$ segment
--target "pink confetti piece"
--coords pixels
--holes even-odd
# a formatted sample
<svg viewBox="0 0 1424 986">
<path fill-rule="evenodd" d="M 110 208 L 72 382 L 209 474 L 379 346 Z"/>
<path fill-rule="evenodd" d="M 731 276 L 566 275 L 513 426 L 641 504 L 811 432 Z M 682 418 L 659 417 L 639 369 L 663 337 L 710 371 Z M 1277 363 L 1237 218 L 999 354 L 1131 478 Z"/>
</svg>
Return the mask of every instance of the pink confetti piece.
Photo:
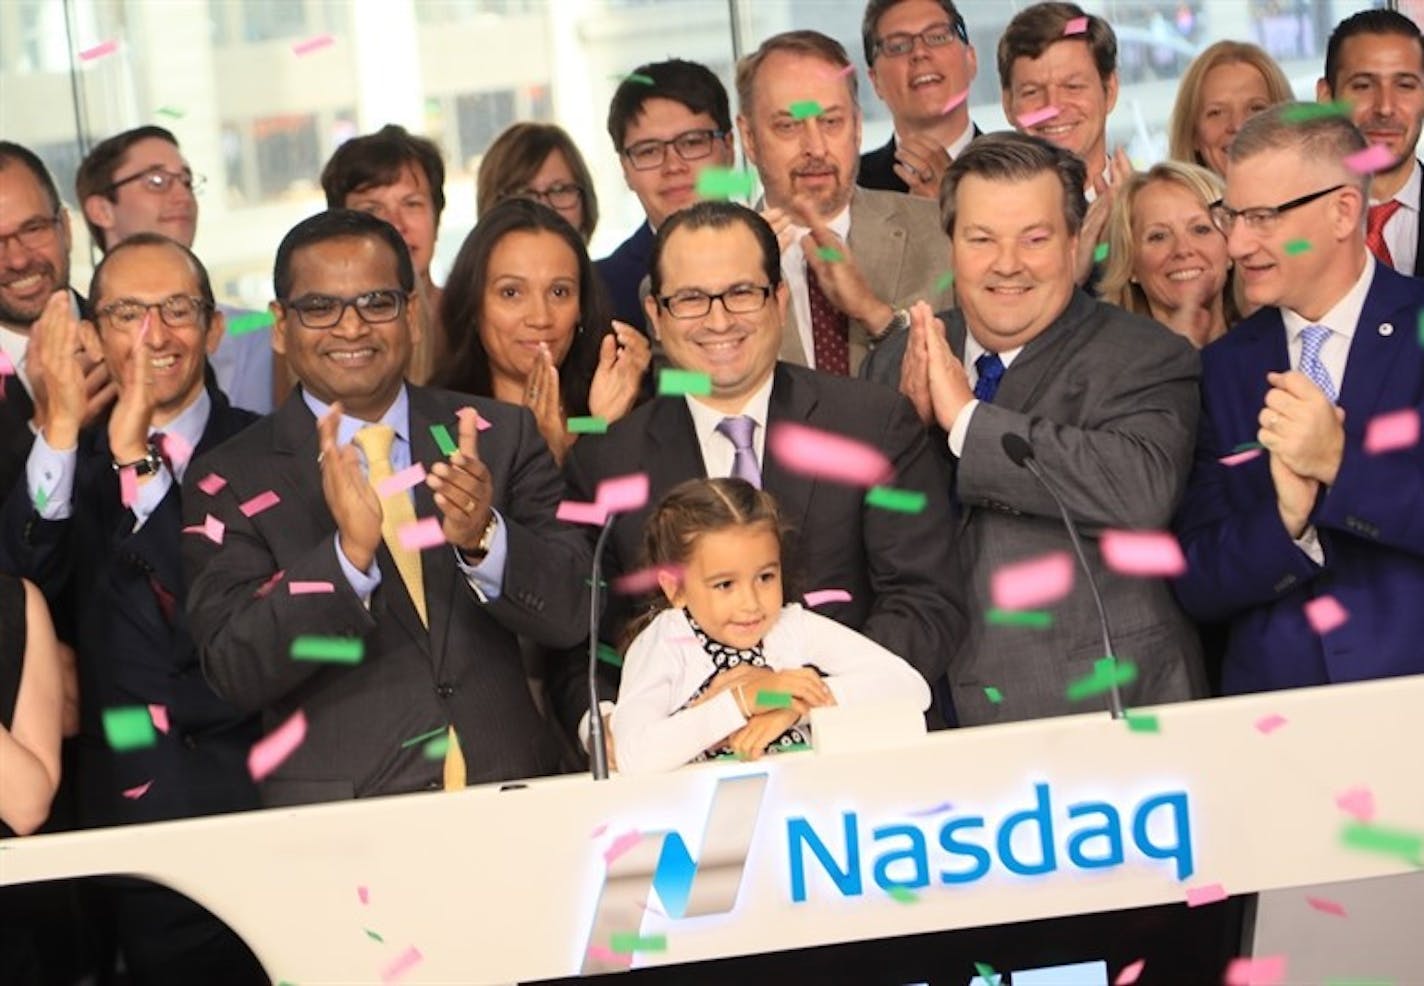
<svg viewBox="0 0 1424 986">
<path fill-rule="evenodd" d="M 1175 577 L 1184 573 L 1187 567 L 1185 558 L 1177 540 L 1171 533 L 1162 531 L 1105 530 L 1100 541 L 1101 555 L 1108 568 L 1122 575 L 1149 577 Z"/>
<path fill-rule="evenodd" d="M 117 52 L 119 45 L 119 40 L 111 39 L 79 52 L 79 59 L 84 62 L 93 61 L 107 56 Z"/>
<path fill-rule="evenodd" d="M 637 844 L 642 838 L 640 833 L 636 830 L 629 830 L 616 837 L 604 852 L 605 864 L 610 864 Z"/>
<path fill-rule="evenodd" d="M 147 709 L 154 726 L 160 733 L 167 734 L 170 728 L 170 723 L 168 713 L 166 706 L 159 704 L 148 704 Z"/>
<path fill-rule="evenodd" d="M 134 467 L 125 467 L 119 471 L 120 493 L 121 504 L 126 507 L 130 507 L 136 502 L 138 495 L 137 475 Z"/>
<path fill-rule="evenodd" d="M 239 510 L 245 516 L 250 518 L 280 503 L 280 497 L 273 490 L 268 490 L 253 497 L 240 505 Z"/>
<path fill-rule="evenodd" d="M 1318 911 L 1340 917 L 1348 917 L 1346 910 L 1339 902 L 1331 899 L 1307 895 L 1305 899 L 1309 906 Z"/>
<path fill-rule="evenodd" d="M 461 407 L 456 413 L 457 418 L 470 414 L 474 414 L 476 421 L 476 428 L 477 432 L 483 432 L 493 427 L 492 423 L 483 418 L 479 413 L 477 409 L 472 406 Z"/>
<path fill-rule="evenodd" d="M 294 54 L 300 57 L 331 46 L 335 43 L 335 38 L 329 33 L 312 37 L 296 43 L 291 46 Z"/>
<path fill-rule="evenodd" d="M 1418 411 L 1411 407 L 1402 410 L 1376 416 L 1367 423 L 1363 447 L 1367 454 L 1375 455 L 1415 447 L 1420 442 L 1420 420 Z"/>
<path fill-rule="evenodd" d="M 836 588 L 809 591 L 803 597 L 805 606 L 813 608 L 822 605 L 838 602 L 852 602 L 853 596 L 848 590 Z"/>
<path fill-rule="evenodd" d="M 1286 958 L 1282 955 L 1255 958 L 1241 957 L 1232 960 L 1225 973 L 1224 982 L 1227 986 L 1277 986 L 1284 981 L 1286 966 Z"/>
<path fill-rule="evenodd" d="M 335 591 L 333 583 L 328 581 L 293 581 L 288 584 L 288 591 L 290 595 L 329 594 Z"/>
<path fill-rule="evenodd" d="M 620 964 L 631 964 L 631 955 L 620 955 L 611 951 L 608 947 L 597 944 L 590 944 L 587 953 L 589 957 L 597 961 Z"/>
<path fill-rule="evenodd" d="M 1137 983 L 1145 966 L 1145 959 L 1139 959 L 1123 968 L 1114 982 L 1114 986 L 1132 986 Z"/>
<path fill-rule="evenodd" d="M 356 889 L 358 898 L 361 904 L 365 905 L 369 905 L 369 888 L 364 885 L 358 885 Z"/>
<path fill-rule="evenodd" d="M 649 479 L 646 473 L 637 473 L 624 476 L 610 478 L 600 482 L 596 490 L 595 503 L 608 514 L 626 513 L 638 510 L 646 504 L 649 496 Z"/>
<path fill-rule="evenodd" d="M 1258 448 L 1256 449 L 1251 449 L 1221 457 L 1218 460 L 1221 464 L 1229 467 L 1233 467 L 1239 465 L 1263 455 L 1263 450 Z"/>
<path fill-rule="evenodd" d="M 404 524 L 397 531 L 398 540 L 403 547 L 412 551 L 418 551 L 444 544 L 446 540 L 439 517 L 430 516 Z"/>
<path fill-rule="evenodd" d="M 608 828 L 608 823 L 601 823 L 593 829 L 590 834 L 590 838 L 595 839 L 601 836 Z"/>
<path fill-rule="evenodd" d="M 216 473 L 210 473 L 202 479 L 198 481 L 197 485 L 200 490 L 210 496 L 214 496 L 228 484 L 225 478 Z"/>
<path fill-rule="evenodd" d="M 588 503 L 576 501 L 561 501 L 556 510 L 556 518 L 564 522 L 601 526 L 607 521 L 607 511 L 597 503 Z"/>
<path fill-rule="evenodd" d="M 378 495 L 383 499 L 405 491 L 421 483 L 426 477 L 426 471 L 423 465 L 418 462 L 397 472 L 380 482 L 377 487 Z"/>
<path fill-rule="evenodd" d="M 423 956 L 415 946 L 410 946 L 386 966 L 382 971 L 381 976 L 383 984 L 395 983 L 401 980 L 406 974 L 423 960 Z"/>
<path fill-rule="evenodd" d="M 1288 720 L 1285 717 L 1278 714 L 1272 713 L 1257 719 L 1254 724 L 1254 728 L 1263 734 L 1268 735 L 1278 729 L 1287 724 Z"/>
<path fill-rule="evenodd" d="M 162 452 L 175 467 L 183 467 L 191 458 L 194 451 L 193 447 L 185 438 L 175 433 L 165 432 L 161 440 Z"/>
<path fill-rule="evenodd" d="M 791 422 L 778 422 L 770 426 L 767 435 L 767 451 L 786 469 L 791 472 L 853 486 L 870 487 L 885 483 L 893 477 L 893 466 L 883 452 L 865 443 L 836 434 Z"/>
<path fill-rule="evenodd" d="M 1186 892 L 1186 902 L 1189 907 L 1197 907 L 1226 900 L 1228 896 L 1220 882 L 1196 887 L 1188 888 Z"/>
<path fill-rule="evenodd" d="M 1324 595 L 1308 601 L 1303 608 L 1305 616 L 1312 630 L 1318 635 L 1325 635 L 1337 629 L 1348 621 L 1350 615 L 1333 596 Z"/>
<path fill-rule="evenodd" d="M 255 743 L 249 753 L 247 765 L 254 782 L 260 782 L 287 759 L 305 739 L 307 723 L 304 712 L 299 709 L 280 726 Z"/>
<path fill-rule="evenodd" d="M 1064 26 L 1063 35 L 1068 36 L 1086 34 L 1088 29 L 1088 17 L 1076 17 L 1067 21 Z"/>
<path fill-rule="evenodd" d="M 0 349 L 0 376 L 12 376 L 16 374 L 14 366 L 8 354 Z"/>
<path fill-rule="evenodd" d="M 967 89 L 950 97 L 949 101 L 944 105 L 940 111 L 942 115 L 948 113 L 967 101 L 971 92 Z"/>
<path fill-rule="evenodd" d="M 221 545 L 223 541 L 225 526 L 222 521 L 208 513 L 204 524 L 191 526 L 183 528 L 183 533 L 203 534 L 216 544 Z"/>
<path fill-rule="evenodd" d="M 675 565 L 659 565 L 638 570 L 616 578 L 612 582 L 612 587 L 615 592 L 627 595 L 641 595 L 657 591 L 660 587 L 659 575 L 668 574 L 680 580 L 682 576 L 682 567 Z"/>
<path fill-rule="evenodd" d="M 271 593 L 273 589 L 283 578 L 285 574 L 285 570 L 278 570 L 261 585 L 254 593 L 254 598 L 263 598 Z"/>
<path fill-rule="evenodd" d="M 1376 812 L 1374 797 L 1372 791 L 1366 786 L 1356 786 L 1345 791 L 1336 797 L 1335 802 L 1338 808 L 1363 823 L 1369 823 L 1374 819 Z"/>
<path fill-rule="evenodd" d="M 1035 558 L 1002 566 L 992 573 L 991 592 L 994 607 L 1006 610 L 1028 610 L 1040 608 L 1059 601 L 1072 590 L 1075 571 L 1073 558 L 1067 551 L 1057 551 Z"/>
<path fill-rule="evenodd" d="M 1018 126 L 1022 129 L 1028 129 L 1060 115 L 1060 108 L 1053 106 L 1049 106 L 1017 117 Z"/>
<path fill-rule="evenodd" d="M 1382 144 L 1374 144 L 1364 150 L 1357 152 L 1346 157 L 1343 162 L 1348 169 L 1354 173 L 1362 175 L 1372 174 L 1391 167 L 1395 162 L 1394 156 L 1387 146 Z"/>
<path fill-rule="evenodd" d="M 151 780 L 144 783 L 122 791 L 122 797 L 132 800 L 137 800 L 143 797 L 151 787 L 154 782 Z"/>
</svg>

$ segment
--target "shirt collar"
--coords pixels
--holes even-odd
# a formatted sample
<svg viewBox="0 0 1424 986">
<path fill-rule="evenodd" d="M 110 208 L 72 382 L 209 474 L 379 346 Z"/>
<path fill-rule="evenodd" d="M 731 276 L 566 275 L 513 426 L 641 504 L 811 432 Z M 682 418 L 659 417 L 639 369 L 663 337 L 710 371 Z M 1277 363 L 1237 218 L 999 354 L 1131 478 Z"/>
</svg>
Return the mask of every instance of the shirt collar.
<svg viewBox="0 0 1424 986">
<path fill-rule="evenodd" d="M 1412 166 L 1410 176 L 1402 187 L 1397 191 L 1391 200 L 1400 202 L 1403 207 L 1417 212 L 1419 207 L 1421 187 L 1424 183 L 1421 179 L 1421 168 L 1418 159 L 1411 159 Z M 1371 205 L 1380 204 L 1377 200 L 1371 200 Z"/>
<path fill-rule="evenodd" d="M 729 415 L 715 409 L 691 396 L 685 396 L 691 414 L 700 447 L 708 441 L 715 432 L 718 424 Z M 764 383 L 751 394 L 744 405 L 738 413 L 751 418 L 758 425 L 759 434 L 764 436 L 769 412 L 769 400 L 775 373 L 774 369 Z"/>
<path fill-rule="evenodd" d="M 967 371 L 972 371 L 977 375 L 976 363 L 979 357 L 985 354 L 989 351 L 977 341 L 966 325 L 965 340 L 965 348 L 963 364 Z M 1018 354 L 1023 350 L 1024 346 L 1020 346 L 999 352 L 1000 360 L 1006 370 Z"/>
<path fill-rule="evenodd" d="M 968 147 L 975 135 L 975 127 L 973 121 L 969 120 L 964 128 L 956 138 L 944 146 L 952 161 L 957 160 Z M 900 133 L 896 132 L 893 134 L 896 147 L 903 143 Z"/>
<path fill-rule="evenodd" d="M 388 425 L 394 430 L 396 439 L 410 443 L 408 387 L 403 383 L 394 401 L 377 423 Z M 351 442 L 356 432 L 372 423 L 343 414 L 338 425 L 338 444 L 347 444 Z M 329 412 L 330 405 L 321 401 L 304 387 L 300 389 L 302 398 L 315 417 L 319 420 Z"/>
<path fill-rule="evenodd" d="M 844 242 L 848 240 L 851 222 L 850 204 L 835 216 L 826 222 L 827 227 Z M 799 260 L 802 255 L 801 250 L 801 240 L 811 232 L 809 228 L 799 225 L 794 222 L 789 226 L 793 233 L 788 247 L 783 255 L 784 259 L 794 258 Z"/>
<path fill-rule="evenodd" d="M 1291 310 L 1282 308 L 1281 313 L 1289 341 L 1294 341 L 1308 325 L 1323 325 L 1348 339 L 1353 339 L 1376 269 L 1376 262 L 1372 254 L 1366 251 L 1363 270 L 1354 284 L 1338 302 L 1318 321 L 1311 321 Z"/>
</svg>

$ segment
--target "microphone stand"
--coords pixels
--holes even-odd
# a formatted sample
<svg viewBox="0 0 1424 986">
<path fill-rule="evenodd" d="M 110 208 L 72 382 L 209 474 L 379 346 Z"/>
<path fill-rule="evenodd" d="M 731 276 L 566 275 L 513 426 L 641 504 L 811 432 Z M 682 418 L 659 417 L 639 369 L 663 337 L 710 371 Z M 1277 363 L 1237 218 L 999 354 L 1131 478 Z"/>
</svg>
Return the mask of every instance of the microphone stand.
<svg viewBox="0 0 1424 986">
<path fill-rule="evenodd" d="M 609 772 L 604 726 L 596 680 L 599 638 L 600 614 L 599 610 L 601 561 L 603 552 L 616 517 L 611 511 L 605 520 L 594 549 L 590 587 L 588 675 L 589 733 L 591 774 L 594 780 L 608 780 Z"/>
</svg>

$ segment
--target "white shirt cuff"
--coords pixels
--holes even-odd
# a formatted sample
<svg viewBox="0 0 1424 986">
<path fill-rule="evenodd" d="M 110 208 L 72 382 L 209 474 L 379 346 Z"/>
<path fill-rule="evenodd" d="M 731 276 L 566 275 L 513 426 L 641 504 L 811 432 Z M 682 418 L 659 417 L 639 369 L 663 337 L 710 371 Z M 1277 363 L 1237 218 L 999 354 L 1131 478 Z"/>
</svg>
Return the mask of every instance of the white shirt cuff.
<svg viewBox="0 0 1424 986">
<path fill-rule="evenodd" d="M 949 433 L 948 440 L 949 448 L 956 458 L 961 457 L 964 444 L 966 440 L 968 428 L 974 411 L 980 402 L 977 398 L 971 400 L 961 408 L 953 423 Z"/>
</svg>

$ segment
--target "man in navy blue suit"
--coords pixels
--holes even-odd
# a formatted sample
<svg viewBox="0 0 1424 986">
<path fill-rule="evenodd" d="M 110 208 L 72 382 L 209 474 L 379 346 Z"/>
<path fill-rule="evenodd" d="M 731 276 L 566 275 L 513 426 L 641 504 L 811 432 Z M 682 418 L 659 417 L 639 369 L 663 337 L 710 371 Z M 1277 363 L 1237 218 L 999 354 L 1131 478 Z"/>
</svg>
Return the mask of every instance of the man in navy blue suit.
<svg viewBox="0 0 1424 986">
<path fill-rule="evenodd" d="M 1290 104 L 1258 114 L 1243 127 L 1229 150 L 1226 195 L 1211 210 L 1256 313 L 1203 352 L 1203 406 L 1195 468 L 1177 524 L 1190 567 L 1176 588 L 1183 604 L 1198 620 L 1230 622 L 1222 688 L 1237 693 L 1424 672 L 1424 519 L 1424 456 L 1417 439 L 1383 450 L 1367 436 L 1383 414 L 1417 415 L 1424 397 L 1424 354 L 1415 335 L 1424 286 L 1377 262 L 1365 247 L 1365 217 L 1370 180 L 1345 162 L 1367 146 L 1355 125 L 1339 116 L 1294 123 Z"/>
</svg>

